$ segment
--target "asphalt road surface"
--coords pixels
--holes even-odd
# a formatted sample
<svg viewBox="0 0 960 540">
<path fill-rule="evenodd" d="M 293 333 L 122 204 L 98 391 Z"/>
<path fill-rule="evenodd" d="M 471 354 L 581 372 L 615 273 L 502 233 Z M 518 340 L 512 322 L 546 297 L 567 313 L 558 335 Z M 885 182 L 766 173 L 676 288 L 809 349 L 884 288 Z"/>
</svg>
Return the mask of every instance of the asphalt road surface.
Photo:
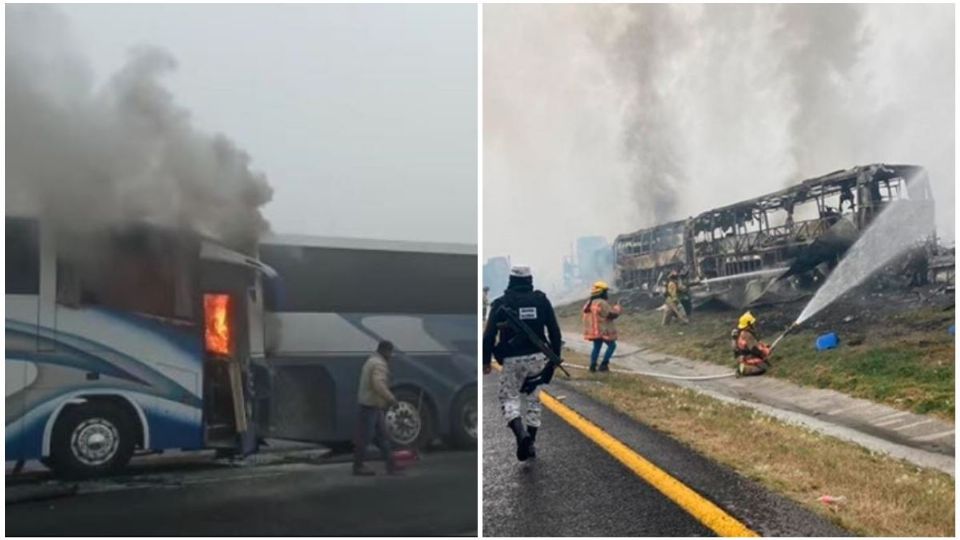
<svg viewBox="0 0 960 540">
<path fill-rule="evenodd" d="M 238 467 L 208 462 L 187 462 L 103 480 L 80 482 L 76 495 L 11 504 L 11 493 L 57 489 L 65 484 L 43 479 L 28 481 L 7 479 L 6 534 L 10 536 L 208 536 L 273 535 L 296 536 L 384 536 L 477 535 L 477 503 L 476 452 L 429 452 L 399 477 L 384 476 L 382 463 L 370 463 L 380 474 L 374 477 L 353 477 L 350 463 L 313 459 L 275 459 L 270 463 Z"/>
<path fill-rule="evenodd" d="M 483 378 L 483 535 L 493 536 L 713 536 L 714 532 L 623 465 L 604 450 L 545 407 L 542 427 L 538 433 L 537 458 L 523 463 L 516 461 L 514 437 L 502 420 L 496 393 L 497 375 L 495 371 Z M 844 536 L 849 534 L 812 513 L 711 461 L 679 443 L 575 391 L 568 385 L 556 382 L 546 388 L 564 403 L 751 529 L 765 536 Z"/>
</svg>

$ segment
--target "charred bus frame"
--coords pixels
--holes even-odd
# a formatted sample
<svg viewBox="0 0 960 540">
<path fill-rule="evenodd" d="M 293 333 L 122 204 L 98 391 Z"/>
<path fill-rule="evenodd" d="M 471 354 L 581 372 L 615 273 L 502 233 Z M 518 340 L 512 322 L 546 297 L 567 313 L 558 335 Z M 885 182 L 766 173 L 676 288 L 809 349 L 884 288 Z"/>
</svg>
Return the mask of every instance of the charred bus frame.
<svg viewBox="0 0 960 540">
<path fill-rule="evenodd" d="M 859 234 L 891 200 L 908 200 L 917 205 L 917 219 L 929 220 L 931 236 L 934 230 L 932 198 L 926 171 L 920 166 L 874 164 L 834 172 L 764 196 L 704 212 L 696 216 L 621 235 L 616 238 L 614 248 L 616 285 L 621 289 L 635 289 L 652 293 L 659 290 L 667 274 L 674 270 L 684 274 L 689 282 L 702 285 L 700 293 L 710 291 L 710 285 L 804 275 L 823 263 L 832 264 L 855 240 Z M 727 298 L 733 304 L 749 303 L 749 298 Z"/>
</svg>

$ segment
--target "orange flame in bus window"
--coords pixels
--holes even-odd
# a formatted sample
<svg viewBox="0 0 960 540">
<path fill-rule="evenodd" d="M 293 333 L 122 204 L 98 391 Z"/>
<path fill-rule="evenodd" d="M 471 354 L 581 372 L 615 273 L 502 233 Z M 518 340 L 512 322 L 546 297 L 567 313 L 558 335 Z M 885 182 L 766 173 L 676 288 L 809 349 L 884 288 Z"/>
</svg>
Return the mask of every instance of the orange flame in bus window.
<svg viewBox="0 0 960 540">
<path fill-rule="evenodd" d="M 231 332 L 229 316 L 230 298 L 228 294 L 204 294 L 205 332 L 205 345 L 207 351 L 214 354 L 227 356 L 231 354 Z"/>
</svg>

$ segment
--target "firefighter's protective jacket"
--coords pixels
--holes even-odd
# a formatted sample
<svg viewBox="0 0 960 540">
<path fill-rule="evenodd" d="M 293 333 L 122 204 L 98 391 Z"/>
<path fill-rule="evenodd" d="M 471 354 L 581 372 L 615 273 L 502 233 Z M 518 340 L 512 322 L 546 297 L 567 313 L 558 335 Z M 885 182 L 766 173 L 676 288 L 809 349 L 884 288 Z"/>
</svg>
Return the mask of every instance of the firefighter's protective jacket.
<svg viewBox="0 0 960 540">
<path fill-rule="evenodd" d="M 668 281 L 664 294 L 667 302 L 676 305 L 680 304 L 684 291 L 680 285 L 678 280 L 672 279 Z"/>
<path fill-rule="evenodd" d="M 602 298 L 593 298 L 584 305 L 583 312 L 584 338 L 589 341 L 600 339 L 607 341 L 616 341 L 618 337 L 615 320 L 621 313 L 621 309 L 619 305 L 611 307 L 608 301 Z"/>
<path fill-rule="evenodd" d="M 759 341 L 751 329 L 747 328 L 742 330 L 737 330 L 736 345 L 735 353 L 740 361 L 764 361 L 769 354 L 769 347 Z"/>
</svg>

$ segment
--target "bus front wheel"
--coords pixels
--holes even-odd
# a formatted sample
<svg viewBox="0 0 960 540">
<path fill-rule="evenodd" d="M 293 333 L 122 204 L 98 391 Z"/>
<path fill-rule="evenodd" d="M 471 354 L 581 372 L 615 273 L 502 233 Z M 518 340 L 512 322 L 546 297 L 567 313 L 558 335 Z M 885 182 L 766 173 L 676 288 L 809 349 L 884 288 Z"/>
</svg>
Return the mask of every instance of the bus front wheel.
<svg viewBox="0 0 960 540">
<path fill-rule="evenodd" d="M 81 405 L 73 406 L 64 409 L 57 421 L 53 430 L 51 444 L 50 466 L 58 476 L 69 478 L 88 478 L 113 473 L 123 468 L 129 461 L 134 451 L 134 428 L 132 420 L 127 412 L 108 402 L 90 401 Z"/>
</svg>

